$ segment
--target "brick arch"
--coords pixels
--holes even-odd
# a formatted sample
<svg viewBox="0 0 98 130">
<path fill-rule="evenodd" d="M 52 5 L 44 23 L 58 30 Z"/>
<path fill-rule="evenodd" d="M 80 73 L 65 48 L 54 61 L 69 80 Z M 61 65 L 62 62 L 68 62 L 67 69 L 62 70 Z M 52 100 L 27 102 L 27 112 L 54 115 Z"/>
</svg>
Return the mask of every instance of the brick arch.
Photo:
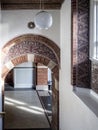
<svg viewBox="0 0 98 130">
<path fill-rule="evenodd" d="M 16 66 L 17 65 L 22 63 L 32 61 L 30 62 L 40 63 L 44 64 L 44 65 L 49 67 L 52 71 L 53 73 L 53 77 L 52 102 L 52 121 L 51 125 L 53 130 L 59 130 L 59 77 L 60 59 L 60 49 L 54 42 L 47 38 L 43 36 L 30 34 L 25 34 L 27 35 L 22 35 L 13 39 L 6 44 L 4 46 L 2 49 L 2 61 L 3 65 L 2 72 L 2 80 L 4 84 L 4 82 L 6 77 L 10 70 Z M 2 89 L 3 95 L 4 93 L 4 85 L 3 83 Z"/>
<path fill-rule="evenodd" d="M 11 40 L 3 46 L 2 50 L 3 58 L 3 63 L 7 62 L 8 61 L 12 59 L 10 58 L 14 58 L 13 57 L 21 55 L 22 54 L 29 53 L 33 54 L 31 53 L 39 54 L 43 56 L 45 56 L 53 60 L 54 60 L 55 63 L 59 65 L 60 61 L 60 48 L 51 40 L 43 36 L 39 35 L 29 34 L 24 34 L 26 35 L 22 35 L 15 38 Z"/>
<path fill-rule="evenodd" d="M 2 51 L 2 60 L 3 64 L 2 75 L 2 79 L 5 79 L 6 76 L 11 69 L 17 65 L 21 63 L 26 62 L 32 59 L 29 58 L 33 58 L 34 61 L 32 62 L 38 62 L 44 64 L 45 64 L 46 60 L 48 63 L 47 62 L 46 66 L 49 66 L 50 70 L 52 66 L 52 69 L 53 73 L 57 80 L 59 80 L 59 74 L 60 58 L 60 48 L 51 40 L 45 37 L 40 35 L 28 34 L 23 34 L 25 35 L 18 36 L 11 40 L 3 46 Z"/>
<path fill-rule="evenodd" d="M 45 57 L 39 55 L 33 54 L 24 54 L 26 55 L 22 55 L 18 57 L 16 57 L 9 61 L 3 66 L 2 73 L 2 79 L 4 80 L 11 69 L 12 69 L 16 66 L 22 63 L 27 62 L 31 62 L 40 63 L 46 66 L 52 70 L 50 71 L 52 71 L 54 76 L 57 80 L 58 82 L 59 80 L 59 68 L 57 64 L 56 64 L 51 60 Z"/>
</svg>

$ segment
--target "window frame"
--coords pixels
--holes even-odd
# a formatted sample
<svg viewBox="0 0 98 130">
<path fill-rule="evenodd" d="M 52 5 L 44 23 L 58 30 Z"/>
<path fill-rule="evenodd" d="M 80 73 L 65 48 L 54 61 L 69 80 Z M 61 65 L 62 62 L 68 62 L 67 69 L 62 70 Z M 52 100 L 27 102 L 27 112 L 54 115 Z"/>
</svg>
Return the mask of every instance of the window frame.
<svg viewBox="0 0 98 130">
<path fill-rule="evenodd" d="M 98 1 L 93 0 L 95 1 L 91 0 L 90 5 L 90 59 L 93 60 L 98 60 Z"/>
</svg>

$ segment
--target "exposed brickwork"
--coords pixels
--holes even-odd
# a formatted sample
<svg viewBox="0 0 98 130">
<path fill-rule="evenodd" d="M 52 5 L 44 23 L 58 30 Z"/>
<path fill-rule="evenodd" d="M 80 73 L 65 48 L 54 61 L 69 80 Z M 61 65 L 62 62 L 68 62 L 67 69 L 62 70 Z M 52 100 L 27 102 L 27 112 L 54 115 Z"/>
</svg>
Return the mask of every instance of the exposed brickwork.
<svg viewBox="0 0 98 130">
<path fill-rule="evenodd" d="M 12 64 L 13 62 L 14 66 L 18 66 L 16 65 L 26 62 L 28 62 L 28 58 L 27 55 L 23 55 L 21 56 L 20 56 L 16 58 L 12 59 Z"/>
<path fill-rule="evenodd" d="M 39 35 L 25 34 L 27 35 L 24 35 L 17 37 L 10 41 L 3 47 L 2 51 L 3 51 L 7 56 L 9 52 L 10 54 L 10 57 L 14 55 L 12 54 L 11 56 L 12 51 L 14 54 L 13 50 L 14 52 L 14 46 L 15 48 L 16 53 L 17 55 L 17 52 L 19 57 L 19 53 L 25 53 L 26 50 L 28 53 L 32 53 L 43 54 L 41 55 L 46 56 L 51 59 L 51 58 L 55 60 L 52 61 L 56 60 L 55 61 L 58 65 L 60 62 L 60 50 L 59 48 L 54 42 L 47 38 Z M 21 49 L 23 47 L 24 47 L 22 44 L 26 44 L 25 45 L 25 48 Z M 9 57 L 7 57 L 6 56 L 5 63 L 8 58 Z M 29 47 L 31 48 L 28 48 L 28 44 L 30 44 Z M 20 52 L 19 50 L 20 47 Z M 15 54 L 14 56 L 16 56 Z M 21 45 L 18 45 L 19 44 Z M 10 52 L 9 51 L 10 49 Z"/>
<path fill-rule="evenodd" d="M 72 84 L 78 87 L 90 88 L 90 69 L 89 52 L 89 0 L 72 0 L 72 12 L 73 10 L 72 17 L 72 33 L 73 31 L 72 38 L 72 53 L 73 51 L 72 56 Z"/>
<path fill-rule="evenodd" d="M 39 66 L 43 66 L 44 65 L 40 63 L 36 64 Z"/>
<path fill-rule="evenodd" d="M 59 82 L 59 70 L 58 66 L 55 66 L 52 70 L 54 76 Z"/>
<path fill-rule="evenodd" d="M 48 68 L 37 68 L 37 85 L 47 85 L 48 77 Z"/>
<path fill-rule="evenodd" d="M 72 76 L 71 74 L 72 78 L 71 76 L 71 81 L 73 85 L 76 85 L 76 74 L 77 60 L 77 51 L 76 51 L 78 47 L 77 46 L 77 0 L 72 0 L 72 11 L 71 9 L 72 13 L 72 36 L 71 34 L 72 40 L 72 46 L 71 50 L 72 54 L 71 60 L 71 64 L 72 68 L 71 66 L 71 70 Z"/>
<path fill-rule="evenodd" d="M 59 92 L 58 94 L 59 89 L 55 89 L 59 86 L 59 75 L 60 57 L 60 50 L 58 46 L 52 41 L 47 38 L 43 37 L 43 36 L 28 34 L 29 35 L 24 35 L 16 38 L 12 40 L 5 45 L 2 50 L 5 54 L 5 59 L 3 59 L 3 63 L 7 63 L 6 64 L 11 62 L 14 66 L 12 67 L 14 67 L 19 64 L 26 62 L 30 61 L 29 60 L 36 63 L 40 63 L 46 66 L 47 66 L 51 63 L 53 75 L 53 77 L 57 79 L 58 81 L 57 83 L 56 80 L 53 80 L 53 84 L 54 84 L 52 88 L 53 88 L 53 96 L 52 98 L 53 102 L 52 106 L 53 111 L 52 120 L 52 126 L 53 130 L 58 130 L 59 128 Z M 4 67 L 2 73 L 2 78 L 4 79 L 10 70 L 5 66 Z M 42 70 L 38 70 L 41 71 L 42 73 L 46 73 L 46 70 L 44 69 Z M 33 57 L 30 58 L 30 55 L 28 59 L 28 54 L 33 54 Z M 34 44 L 34 49 L 33 47 Z M 55 63 L 55 67 L 54 65 Z M 57 87 L 56 86 L 57 84 Z"/>
<path fill-rule="evenodd" d="M 34 62 L 36 63 L 40 63 L 45 65 L 46 66 L 49 64 L 50 60 L 45 57 L 43 57 L 39 55 L 35 55 Z"/>
<path fill-rule="evenodd" d="M 5 63 L 9 61 L 11 59 L 22 55 L 29 54 L 37 54 L 42 56 L 47 57 L 50 59 L 52 59 L 57 65 L 58 63 L 58 62 L 54 53 L 50 48 L 41 43 L 33 42 L 29 40 L 30 41 L 23 41 L 11 47 L 8 52 L 6 57 L 5 58 Z"/>
</svg>

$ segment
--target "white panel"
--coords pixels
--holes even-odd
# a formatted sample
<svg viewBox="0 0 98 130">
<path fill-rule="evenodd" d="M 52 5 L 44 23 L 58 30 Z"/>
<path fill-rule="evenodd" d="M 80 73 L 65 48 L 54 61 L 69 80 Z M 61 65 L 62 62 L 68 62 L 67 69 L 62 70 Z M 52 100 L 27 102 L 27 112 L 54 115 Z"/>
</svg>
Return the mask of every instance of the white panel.
<svg viewBox="0 0 98 130">
<path fill-rule="evenodd" d="M 33 68 L 15 68 L 14 71 L 14 83 L 15 83 L 14 87 L 17 88 L 32 88 L 33 84 Z"/>
</svg>

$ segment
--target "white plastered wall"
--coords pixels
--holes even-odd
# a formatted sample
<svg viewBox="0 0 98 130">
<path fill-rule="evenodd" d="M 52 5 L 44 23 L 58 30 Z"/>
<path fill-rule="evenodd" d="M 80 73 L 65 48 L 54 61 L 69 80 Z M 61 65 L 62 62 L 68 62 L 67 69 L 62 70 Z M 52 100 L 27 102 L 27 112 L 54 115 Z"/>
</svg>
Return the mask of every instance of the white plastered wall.
<svg viewBox="0 0 98 130">
<path fill-rule="evenodd" d="M 65 1 L 62 7 L 61 12 L 61 45 L 60 43 L 61 51 L 61 62 L 60 79 L 60 130 L 98 130 L 98 118 L 78 97 L 74 94 L 72 85 L 71 84 L 71 0 L 65 0 Z"/>
<path fill-rule="evenodd" d="M 47 30 L 40 30 L 36 28 L 32 29 L 29 29 L 27 23 L 28 25 L 28 22 L 34 21 L 34 17 L 38 11 L 39 10 L 4 10 L 6 11 L 2 11 L 2 36 L 1 38 L 2 42 L 0 44 L 4 44 L 15 37 L 21 35 L 29 33 L 33 34 L 37 34 L 45 36 L 52 40 L 59 45 L 60 43 L 60 33 L 59 35 L 60 31 L 60 11 L 58 10 L 51 10 L 47 11 L 50 12 L 52 14 L 53 18 L 53 23 L 52 27 Z"/>
</svg>

